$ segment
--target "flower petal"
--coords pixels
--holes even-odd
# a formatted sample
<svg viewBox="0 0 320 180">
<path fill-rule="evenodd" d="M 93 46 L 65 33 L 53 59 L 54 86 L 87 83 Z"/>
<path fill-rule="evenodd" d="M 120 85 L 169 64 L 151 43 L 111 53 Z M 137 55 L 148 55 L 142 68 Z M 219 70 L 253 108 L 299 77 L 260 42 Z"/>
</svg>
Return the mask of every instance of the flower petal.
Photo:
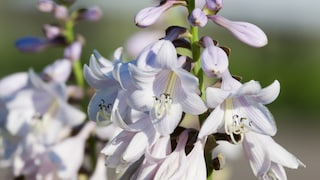
<svg viewBox="0 0 320 180">
<path fill-rule="evenodd" d="M 206 90 L 206 98 L 207 104 L 210 108 L 214 108 L 223 103 L 224 101 L 231 93 L 227 91 L 225 91 L 219 88 L 215 88 L 209 87 Z"/>
<path fill-rule="evenodd" d="M 276 79 L 272 84 L 267 87 L 263 88 L 257 95 L 256 98 L 255 96 L 257 102 L 259 102 L 263 104 L 268 104 L 274 101 L 278 96 L 280 92 L 280 84 Z"/>
<path fill-rule="evenodd" d="M 203 139 L 207 136 L 211 134 L 219 132 L 219 129 L 224 125 L 223 116 L 224 118 L 224 113 L 222 109 L 221 110 L 221 106 L 217 106 L 211 113 L 207 118 L 203 124 L 199 132 L 198 137 L 199 139 Z"/>
</svg>

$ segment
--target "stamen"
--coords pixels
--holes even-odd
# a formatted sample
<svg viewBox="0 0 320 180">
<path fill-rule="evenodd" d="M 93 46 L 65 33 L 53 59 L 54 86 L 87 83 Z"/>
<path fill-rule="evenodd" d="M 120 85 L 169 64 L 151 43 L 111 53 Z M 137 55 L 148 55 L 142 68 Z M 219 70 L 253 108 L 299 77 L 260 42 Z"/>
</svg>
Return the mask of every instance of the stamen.
<svg viewBox="0 0 320 180">
<path fill-rule="evenodd" d="M 172 103 L 172 99 L 170 95 L 171 94 L 166 94 L 164 93 L 160 95 L 160 98 L 154 97 L 154 101 L 155 115 L 157 119 L 161 119 L 165 114 L 170 114 L 171 105 Z"/>
<path fill-rule="evenodd" d="M 242 142 L 244 134 L 245 133 L 249 131 L 250 130 L 246 128 L 245 123 L 247 119 L 248 118 L 242 117 L 241 117 L 237 114 L 233 114 L 234 109 L 233 108 L 232 98 L 227 98 L 225 104 L 225 113 L 224 117 L 225 121 L 225 131 L 231 138 L 231 139 L 234 144 L 238 144 Z M 240 136 L 240 139 L 238 140 L 237 141 L 235 136 Z M 249 121 L 249 126 L 251 126 L 251 121 Z"/>
<path fill-rule="evenodd" d="M 101 99 L 101 101 L 99 105 L 98 106 L 100 110 L 97 112 L 96 117 L 96 121 L 99 123 L 103 123 L 105 125 L 111 124 L 111 116 L 112 104 L 107 104 L 106 106 L 104 99 Z"/>
</svg>

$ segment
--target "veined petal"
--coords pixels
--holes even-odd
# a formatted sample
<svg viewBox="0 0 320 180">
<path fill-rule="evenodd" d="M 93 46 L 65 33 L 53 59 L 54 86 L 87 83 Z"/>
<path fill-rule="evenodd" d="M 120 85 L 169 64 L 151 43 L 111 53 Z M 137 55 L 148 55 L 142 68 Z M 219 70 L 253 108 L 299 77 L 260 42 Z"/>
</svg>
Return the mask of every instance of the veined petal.
<svg viewBox="0 0 320 180">
<path fill-rule="evenodd" d="M 172 133 L 179 123 L 182 115 L 182 108 L 180 104 L 172 104 L 170 110 L 170 112 L 167 112 L 163 117 L 159 118 L 161 119 L 157 118 L 156 114 L 154 107 L 151 111 L 151 116 L 152 122 L 156 130 L 162 135 L 168 135 Z"/>
<path fill-rule="evenodd" d="M 0 97 L 2 98 L 6 96 L 9 96 L 9 94 L 12 94 L 24 87 L 28 84 L 28 73 L 24 72 L 18 72 L 20 73 L 15 73 L 11 75 L 5 77 L 0 80 L 0 89 L 1 89 L 0 93 Z M 11 83 L 14 82 L 16 83 Z"/>
<path fill-rule="evenodd" d="M 300 166 L 306 167 L 305 166 L 301 161 L 288 151 L 273 140 L 270 136 L 260 135 L 258 134 L 259 138 L 261 141 L 262 139 L 265 144 L 269 144 L 268 149 L 269 154 L 272 161 L 276 163 L 289 168 L 296 169 Z"/>
<path fill-rule="evenodd" d="M 129 106 L 136 110 L 146 112 L 146 111 L 150 111 L 154 105 L 154 95 L 152 91 L 137 90 L 129 94 L 127 103 L 128 101 Z"/>
<path fill-rule="evenodd" d="M 257 133 L 250 132 L 245 134 L 243 142 L 243 146 L 245 154 L 249 160 L 250 165 L 255 176 L 261 176 L 267 173 L 271 165 L 271 160 L 266 151 L 265 147 L 269 147 L 270 145 L 265 144 L 262 146 L 258 137 L 257 139 Z"/>
<path fill-rule="evenodd" d="M 225 91 L 219 88 L 215 88 L 209 87 L 206 90 L 206 98 L 207 104 L 210 108 L 214 108 L 223 103 L 224 101 L 231 93 L 227 91 Z"/>
<path fill-rule="evenodd" d="M 265 46 L 268 42 L 267 36 L 265 34 L 260 28 L 253 24 L 245 22 L 231 21 L 221 16 L 217 15 L 212 15 L 208 17 L 212 20 L 212 21 L 228 30 L 238 39 L 244 43 L 253 47 L 261 47 Z"/>
<path fill-rule="evenodd" d="M 84 76 L 88 84 L 92 87 L 98 89 L 105 89 L 111 86 L 117 86 L 118 84 L 117 82 L 112 79 L 108 77 L 104 77 L 104 78 L 98 76 L 91 70 L 89 66 L 85 65 L 84 64 L 83 73 L 84 71 Z"/>
<path fill-rule="evenodd" d="M 277 128 L 273 117 L 269 110 L 263 105 L 255 102 L 249 98 L 244 97 L 240 97 L 239 100 L 239 104 L 235 103 L 233 107 L 238 108 L 245 113 L 245 117 L 251 122 L 250 128 L 254 131 L 263 134 L 272 136 L 276 134 L 277 130 Z"/>
<path fill-rule="evenodd" d="M 156 43 L 155 44 L 152 49 L 154 51 L 155 55 L 155 62 L 156 68 L 167 69 L 171 69 L 177 67 L 178 65 L 177 53 L 175 48 L 171 41 L 167 40 L 161 40 Z"/>
<path fill-rule="evenodd" d="M 199 88 L 199 82 L 198 78 L 193 75 L 189 72 L 181 68 L 177 68 L 173 70 L 178 76 L 181 82 L 181 86 L 183 87 L 184 91 L 186 91 L 193 92 L 198 94 L 200 93 Z"/>
<path fill-rule="evenodd" d="M 141 69 L 136 66 L 132 64 L 129 64 L 129 68 L 128 66 L 132 79 L 133 83 L 135 84 L 138 89 L 140 89 L 151 88 L 156 74 L 157 74 L 157 71 L 153 70 L 149 70 L 149 71 Z"/>
<path fill-rule="evenodd" d="M 146 27 L 151 25 L 154 24 L 161 15 L 170 8 L 171 8 L 174 3 L 163 3 L 165 4 L 154 7 L 148 7 L 141 10 L 136 14 L 135 18 L 135 22 L 137 26 L 142 27 Z"/>
<path fill-rule="evenodd" d="M 188 166 L 185 173 L 184 178 L 181 179 L 188 180 L 196 180 L 194 179 L 201 180 L 207 180 L 206 165 L 204 157 L 204 146 L 200 140 L 198 140 L 194 145 L 194 146 L 191 152 L 188 154 L 187 159 L 187 163 L 186 163 Z"/>
<path fill-rule="evenodd" d="M 221 110 L 221 106 L 217 106 L 211 113 L 207 118 L 203 124 L 198 135 L 198 139 L 202 139 L 211 134 L 219 132 L 219 129 L 224 125 L 223 116 L 224 118 L 224 113 L 222 109 Z"/>
<path fill-rule="evenodd" d="M 179 140 L 176 148 L 175 151 L 170 154 L 161 164 L 156 173 L 154 178 L 155 180 L 170 179 L 182 179 L 184 175 L 187 165 L 187 157 L 185 152 L 185 148 L 187 141 L 188 137 L 188 133 L 187 131 L 183 131 L 179 136 Z"/>
<path fill-rule="evenodd" d="M 205 104 L 199 95 L 198 95 L 194 93 L 187 93 L 184 100 L 180 102 L 181 105 L 184 112 L 194 115 L 198 115 L 204 113 L 207 109 L 206 105 Z"/>
<path fill-rule="evenodd" d="M 255 96 L 257 102 L 259 102 L 263 104 L 268 104 L 274 101 L 278 96 L 280 92 L 280 85 L 279 81 L 275 80 L 272 84 L 267 87 L 263 88 L 257 95 L 256 98 Z"/>
<path fill-rule="evenodd" d="M 137 160 L 142 156 L 145 151 L 145 150 L 148 145 L 148 137 L 142 132 L 137 132 L 131 140 L 127 147 L 122 156 L 122 159 L 126 162 L 132 162 Z"/>
<path fill-rule="evenodd" d="M 259 82 L 252 80 L 250 81 L 245 83 L 238 89 L 237 94 L 238 95 L 254 95 L 258 94 L 261 90 L 261 86 L 260 86 Z"/>
</svg>

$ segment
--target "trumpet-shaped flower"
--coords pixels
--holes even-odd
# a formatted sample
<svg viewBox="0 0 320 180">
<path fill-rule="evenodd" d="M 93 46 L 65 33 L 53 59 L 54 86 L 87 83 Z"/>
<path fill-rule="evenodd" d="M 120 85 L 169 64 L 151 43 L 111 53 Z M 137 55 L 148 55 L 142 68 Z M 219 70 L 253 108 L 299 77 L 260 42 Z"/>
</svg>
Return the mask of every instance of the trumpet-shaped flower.
<svg viewBox="0 0 320 180">
<path fill-rule="evenodd" d="M 162 40 L 155 43 L 153 46 L 146 49 L 147 52 L 142 52 L 143 58 L 139 58 L 137 61 L 137 66 L 131 65 L 129 68 L 134 82 L 136 86 L 136 90 L 132 91 L 128 98 L 128 102 L 131 107 L 139 111 L 146 111 L 150 113 L 153 124 L 159 133 L 163 135 L 167 135 L 173 132 L 173 131 L 180 121 L 183 112 L 189 113 L 195 115 L 203 113 L 207 109 L 204 103 L 199 96 L 198 79 L 182 68 L 181 67 L 182 63 L 178 61 L 175 49 L 172 43 L 166 40 Z"/>
<path fill-rule="evenodd" d="M 260 179 L 266 180 L 273 179 L 287 179 L 284 167 L 293 168 L 291 169 L 296 169 L 300 166 L 306 167 L 302 162 L 289 152 L 281 146 L 274 141 L 270 136 L 259 134 L 253 132 L 249 132 L 244 136 L 243 145 L 244 151 L 249 161 L 254 174 L 256 176 Z"/>
<path fill-rule="evenodd" d="M 240 142 L 243 138 L 243 136 L 246 132 L 250 131 L 273 136 L 276 132 L 276 126 L 273 117 L 269 111 L 264 105 L 270 103 L 275 100 L 279 93 L 280 89 L 280 85 L 278 81 L 274 81 L 271 85 L 263 89 L 257 81 L 250 81 L 244 84 L 242 84 L 233 78 L 227 71 L 222 78 L 222 83 L 221 88 L 216 88 L 208 87 L 206 91 L 207 102 L 209 107 L 215 108 L 205 121 L 199 133 L 199 138 L 203 138 L 211 133 L 224 132 L 229 135 L 234 143 L 237 143 L 235 136 L 240 135 Z"/>
</svg>

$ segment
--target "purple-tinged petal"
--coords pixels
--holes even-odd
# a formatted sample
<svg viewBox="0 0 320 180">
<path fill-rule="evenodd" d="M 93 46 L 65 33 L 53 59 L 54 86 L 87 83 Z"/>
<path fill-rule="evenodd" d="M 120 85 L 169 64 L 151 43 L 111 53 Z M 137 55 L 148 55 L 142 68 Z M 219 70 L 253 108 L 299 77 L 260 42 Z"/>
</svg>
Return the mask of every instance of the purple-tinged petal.
<svg viewBox="0 0 320 180">
<path fill-rule="evenodd" d="M 228 30 L 238 39 L 244 43 L 253 47 L 261 47 L 265 46 L 268 42 L 267 36 L 265 34 L 260 28 L 253 24 L 245 22 L 233 21 L 231 21 L 221 16 L 217 15 L 212 15 L 208 17 L 213 20 L 212 21 Z"/>
<path fill-rule="evenodd" d="M 128 102 L 129 106 L 136 110 L 141 111 L 150 111 L 154 105 L 154 93 L 153 95 L 152 91 L 147 91 L 137 90 L 128 95 Z"/>
<path fill-rule="evenodd" d="M 200 130 L 198 135 L 198 139 L 203 139 L 207 136 L 211 134 L 219 132 L 219 131 L 224 124 L 223 117 L 224 117 L 224 113 L 220 106 L 217 106 L 211 113 L 207 118 L 203 124 Z"/>
<path fill-rule="evenodd" d="M 210 108 L 214 108 L 223 103 L 224 101 L 231 93 L 227 91 L 225 91 L 219 88 L 215 88 L 209 87 L 206 90 L 206 98 L 207 104 Z"/>
<path fill-rule="evenodd" d="M 255 98 L 257 102 L 259 102 L 263 104 L 268 104 L 274 101 L 278 96 L 280 92 L 280 85 L 279 81 L 275 80 L 272 84 L 267 87 L 263 88 L 257 95 Z"/>
<path fill-rule="evenodd" d="M 206 15 L 200 8 L 197 8 L 193 10 L 188 19 L 191 25 L 195 26 L 204 27 L 207 23 L 208 19 Z"/>
<path fill-rule="evenodd" d="M 267 135 L 273 136 L 277 133 L 277 128 L 273 117 L 268 108 L 263 105 L 253 101 L 251 99 L 244 97 L 240 97 L 238 100 L 240 101 L 232 101 L 235 103 L 234 106 L 235 109 L 239 108 L 240 109 L 245 113 L 244 115 L 250 123 L 248 128 L 249 128 L 258 133 L 261 133 Z"/>
<path fill-rule="evenodd" d="M 178 66 L 177 61 L 177 53 L 175 48 L 171 41 L 165 40 L 160 40 L 154 45 L 152 49 L 155 54 L 155 64 L 156 68 L 166 69 L 170 69 L 174 68 Z"/>
<path fill-rule="evenodd" d="M 181 68 L 177 68 L 173 70 L 178 76 L 181 82 L 181 85 L 184 91 L 191 92 L 198 94 L 200 94 L 199 86 L 199 82 L 198 78 L 189 72 Z"/>
<path fill-rule="evenodd" d="M 56 18 L 60 20 L 67 20 L 68 16 L 68 10 L 66 6 L 60 5 L 56 5 L 54 9 L 54 14 L 55 18 Z"/>
<path fill-rule="evenodd" d="M 155 78 L 155 76 L 158 71 L 152 70 L 146 71 L 148 70 L 143 70 L 132 64 L 128 64 L 128 68 L 130 72 L 132 80 L 135 85 L 138 89 L 145 89 L 152 88 L 153 82 Z"/>
<path fill-rule="evenodd" d="M 148 7 L 141 10 L 137 13 L 134 19 L 135 20 L 135 24 L 139 27 L 143 27 L 142 28 L 149 26 L 153 24 L 159 19 L 162 14 L 174 5 L 174 2 L 167 1 L 167 2 L 161 5 L 154 7 Z"/>
<path fill-rule="evenodd" d="M 43 27 L 44 35 L 45 33 L 46 38 L 51 39 L 57 38 L 62 32 L 62 29 L 59 27 L 54 25 L 46 24 Z"/>
</svg>

